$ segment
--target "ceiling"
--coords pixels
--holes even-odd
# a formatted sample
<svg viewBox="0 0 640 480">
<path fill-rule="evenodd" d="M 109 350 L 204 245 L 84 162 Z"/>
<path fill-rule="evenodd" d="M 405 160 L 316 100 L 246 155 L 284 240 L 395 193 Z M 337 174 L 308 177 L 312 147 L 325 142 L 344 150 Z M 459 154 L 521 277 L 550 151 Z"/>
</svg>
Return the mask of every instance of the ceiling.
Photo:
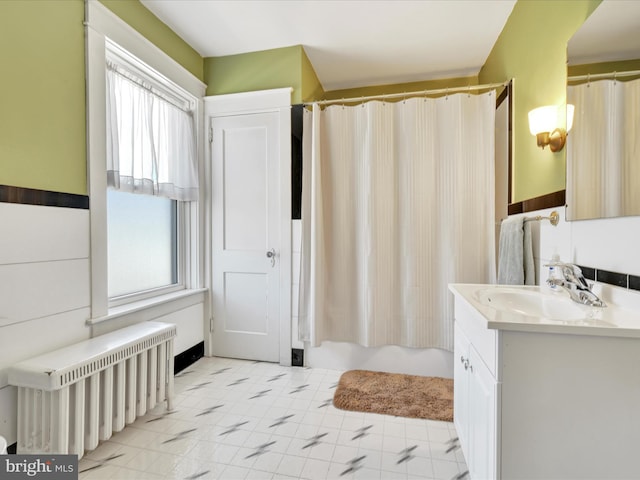
<svg viewBox="0 0 640 480">
<path fill-rule="evenodd" d="M 188 43 L 203 57 L 217 57 L 298 45 L 302 45 L 325 91 L 365 86 L 408 82 L 476 75 L 484 63 L 510 15 L 516 0 L 235 0 L 140 0 L 144 5 Z"/>
<path fill-rule="evenodd" d="M 619 61 L 640 58 L 640 0 L 604 0 L 600 4 L 568 42 L 568 64 L 574 65 L 612 61 Z"/>
</svg>

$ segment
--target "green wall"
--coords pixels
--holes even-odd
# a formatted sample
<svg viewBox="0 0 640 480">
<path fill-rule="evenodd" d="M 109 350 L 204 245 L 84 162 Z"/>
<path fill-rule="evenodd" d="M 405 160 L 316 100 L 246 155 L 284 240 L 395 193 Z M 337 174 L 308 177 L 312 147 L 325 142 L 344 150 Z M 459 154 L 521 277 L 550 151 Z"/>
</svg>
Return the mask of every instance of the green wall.
<svg viewBox="0 0 640 480">
<path fill-rule="evenodd" d="M 3 74 L 0 78 L 0 185 L 6 185 L 79 194 L 87 194 L 85 122 L 84 4 L 82 0 L 0 0 L 0 62 Z M 203 60 L 196 52 L 178 37 L 136 0 L 104 0 L 107 6 L 199 78 L 203 79 Z"/>
<path fill-rule="evenodd" d="M 198 52 L 188 44 L 137 0 L 99 0 L 103 4 L 154 44 L 199 79 L 204 82 L 203 69 L 203 59 Z"/>
<path fill-rule="evenodd" d="M 591 74 L 632 71 L 640 70 L 640 59 L 635 59 L 631 60 L 606 62 L 588 64 L 574 65 L 568 67 L 568 76 L 577 76 Z"/>
<path fill-rule="evenodd" d="M 204 79 L 208 86 L 206 95 L 216 95 L 288 87 L 293 87 L 292 103 L 296 104 L 316 98 L 323 93 L 321 85 L 302 45 L 288 47 L 248 53 L 218 57 L 209 57 L 204 59 Z"/>
<path fill-rule="evenodd" d="M 514 202 L 563 189 L 565 185 L 565 151 L 554 154 L 538 148 L 528 130 L 527 112 L 540 105 L 565 103 L 566 42 L 597 6 L 601 0 L 519 0 L 477 79 L 473 77 L 352 89 L 325 93 L 302 46 L 224 57 L 202 59 L 196 52 L 136 0 L 102 0 L 104 4 L 196 76 L 209 84 L 207 95 L 290 86 L 294 88 L 292 103 L 324 98 L 337 98 L 496 82 L 514 78 Z M 0 184 L 83 194 L 87 192 L 86 181 L 83 0 L 1 0 L 0 5 L 0 57 L 4 73 L 0 81 Z"/>
<path fill-rule="evenodd" d="M 303 47 L 301 54 L 302 65 L 301 66 L 302 96 L 301 100 L 305 102 L 324 97 L 324 91 L 313 66 L 310 61 Z"/>
<path fill-rule="evenodd" d="M 428 90 L 464 87 L 478 84 L 478 80 L 477 76 L 472 76 L 468 77 L 462 77 L 430 80 L 426 81 L 395 84 L 380 85 L 338 90 L 326 92 L 324 99 L 354 98 L 359 97 L 392 94 L 398 94 L 408 92 L 414 92 Z"/>
<path fill-rule="evenodd" d="M 528 112 L 535 107 L 550 104 L 562 104 L 566 102 L 566 46 L 569 39 L 602 0 L 518 0 L 502 32 L 478 76 L 389 85 L 384 85 L 323 92 L 314 72 L 312 81 L 300 73 L 300 58 L 308 62 L 301 46 L 232 56 L 205 59 L 205 82 L 209 84 L 208 95 L 290 86 L 295 87 L 293 102 L 323 99 L 335 99 L 490 83 L 514 79 L 514 156 L 513 201 L 520 201 L 564 189 L 566 180 L 566 150 L 556 153 L 538 148 L 534 137 L 528 131 Z"/>
<path fill-rule="evenodd" d="M 476 76 L 425 81 L 400 84 L 382 85 L 331 91 L 325 92 L 303 47 L 298 45 L 290 47 L 219 57 L 204 58 L 204 79 L 208 86 L 207 95 L 226 94 L 293 86 L 292 104 L 324 99 L 334 99 L 418 91 L 422 90 L 473 85 L 479 83 Z"/>
<path fill-rule="evenodd" d="M 0 62 L 3 72 L 0 81 L 0 184 L 82 194 L 86 193 L 84 46 L 84 6 L 82 1 L 52 1 L 44 2 L 17 0 L 0 0 Z"/>
<path fill-rule="evenodd" d="M 564 189 L 566 180 L 566 149 L 554 154 L 547 148 L 543 150 L 537 147 L 535 139 L 529 132 L 527 112 L 539 106 L 553 104 L 562 104 L 566 102 L 566 46 L 569 39 L 598 5 L 601 0 L 518 0 L 504 28 L 479 75 L 479 83 L 489 83 L 514 78 L 514 134 L 513 201 L 516 202 Z"/>
</svg>

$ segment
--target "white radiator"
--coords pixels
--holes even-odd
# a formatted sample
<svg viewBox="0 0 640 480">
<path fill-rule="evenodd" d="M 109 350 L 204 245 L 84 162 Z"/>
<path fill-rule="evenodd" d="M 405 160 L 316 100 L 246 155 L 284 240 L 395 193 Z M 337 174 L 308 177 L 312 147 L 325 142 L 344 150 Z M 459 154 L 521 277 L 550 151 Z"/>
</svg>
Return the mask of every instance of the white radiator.
<svg viewBox="0 0 640 480">
<path fill-rule="evenodd" d="M 173 385 L 173 340 L 176 335 L 176 325 L 157 322 L 143 322 L 48 353 L 14 365 L 9 371 L 9 383 L 18 387 L 18 399 L 17 454 L 43 453 L 62 454 L 77 454 L 80 459 L 86 450 L 95 450 L 100 440 L 106 440 L 157 404 L 166 400 L 168 409 L 172 409 Z"/>
</svg>

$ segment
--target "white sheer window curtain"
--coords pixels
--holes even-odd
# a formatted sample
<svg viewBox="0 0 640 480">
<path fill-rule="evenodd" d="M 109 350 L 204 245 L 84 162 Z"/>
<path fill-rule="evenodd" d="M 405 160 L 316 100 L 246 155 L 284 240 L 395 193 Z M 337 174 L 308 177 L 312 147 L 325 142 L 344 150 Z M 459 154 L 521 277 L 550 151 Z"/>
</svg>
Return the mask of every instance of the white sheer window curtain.
<svg viewBox="0 0 640 480">
<path fill-rule="evenodd" d="M 494 157 L 495 93 L 479 95 L 460 94 L 436 99 L 416 98 L 394 103 L 371 102 L 352 107 L 332 106 L 322 110 L 316 105 L 304 115 L 303 160 L 303 237 L 299 329 L 301 338 L 315 346 L 326 340 L 358 343 L 365 346 L 398 345 L 412 347 L 453 349 L 453 301 L 447 285 L 452 282 L 490 283 L 495 281 Z"/>
<path fill-rule="evenodd" d="M 143 78 L 115 63 L 108 61 L 106 82 L 107 92 L 107 177 L 108 187 L 123 191 L 160 196 L 182 201 L 193 201 L 198 199 L 198 179 L 193 115 L 188 106 L 188 101 L 164 93 Z"/>
<path fill-rule="evenodd" d="M 580 195 L 580 202 L 569 202 L 573 218 L 594 218 L 637 214 L 637 207 L 640 203 L 640 192 L 635 185 L 640 172 L 637 160 L 640 150 L 640 137 L 637 133 L 640 129 L 640 80 L 624 81 L 612 80 L 602 80 L 568 87 L 567 102 L 574 104 L 576 113 L 573 127 L 568 137 L 567 153 L 568 194 L 569 198 L 574 198 L 571 187 L 578 185 L 581 191 L 588 192 L 588 195 Z"/>
</svg>

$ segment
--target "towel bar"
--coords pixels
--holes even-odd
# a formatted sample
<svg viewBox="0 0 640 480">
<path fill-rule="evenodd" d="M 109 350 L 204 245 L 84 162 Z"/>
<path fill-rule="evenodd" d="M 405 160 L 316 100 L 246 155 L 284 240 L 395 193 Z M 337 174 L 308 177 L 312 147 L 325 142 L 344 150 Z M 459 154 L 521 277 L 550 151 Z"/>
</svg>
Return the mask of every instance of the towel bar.
<svg viewBox="0 0 640 480">
<path fill-rule="evenodd" d="M 552 226 L 557 226 L 559 222 L 559 215 L 557 211 L 552 211 L 549 217 L 539 216 L 532 217 L 528 217 L 524 219 L 524 222 L 532 221 L 549 220 Z M 501 222 L 496 222 L 496 226 L 497 225 L 501 224 L 504 219 L 503 219 L 499 221 Z"/>
<path fill-rule="evenodd" d="M 526 222 L 530 221 L 549 220 L 552 226 L 557 226 L 559 222 L 559 215 L 557 211 L 552 211 L 549 217 L 538 216 L 525 218 L 524 221 Z"/>
</svg>

